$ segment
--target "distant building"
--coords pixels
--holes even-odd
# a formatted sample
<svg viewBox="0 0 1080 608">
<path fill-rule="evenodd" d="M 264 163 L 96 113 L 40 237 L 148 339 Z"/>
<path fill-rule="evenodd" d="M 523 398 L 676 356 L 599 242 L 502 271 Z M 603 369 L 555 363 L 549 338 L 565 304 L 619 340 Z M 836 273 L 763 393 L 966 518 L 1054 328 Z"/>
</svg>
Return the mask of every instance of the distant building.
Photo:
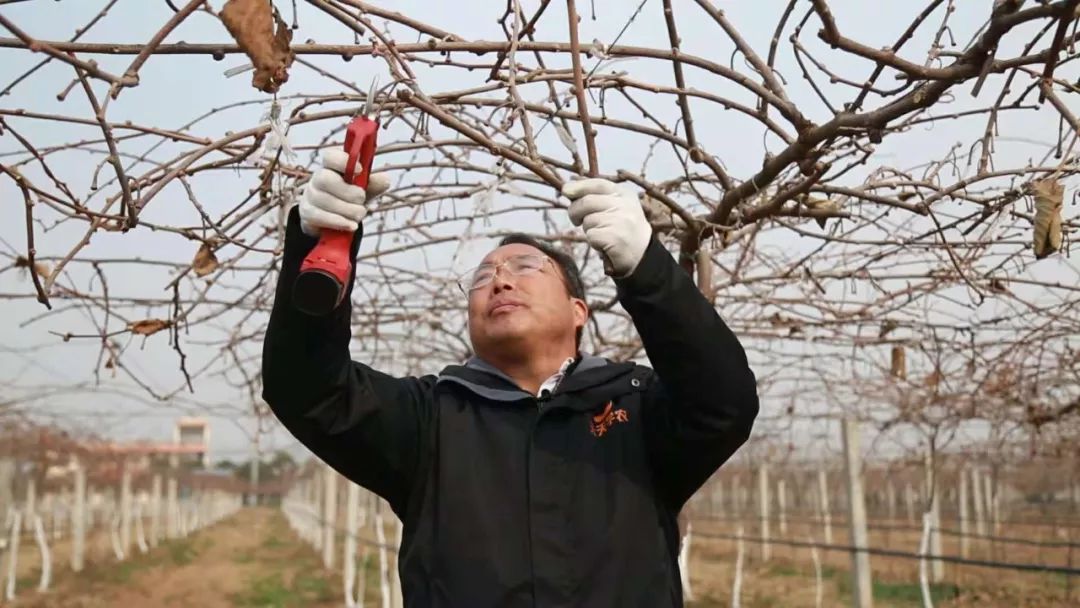
<svg viewBox="0 0 1080 608">
<path fill-rule="evenodd" d="M 173 443 L 178 449 L 172 452 L 172 466 L 179 464 L 195 464 L 200 468 L 208 468 L 208 454 L 210 431 L 208 422 L 201 418 L 185 417 L 178 420 L 174 429 L 174 438 Z"/>
</svg>

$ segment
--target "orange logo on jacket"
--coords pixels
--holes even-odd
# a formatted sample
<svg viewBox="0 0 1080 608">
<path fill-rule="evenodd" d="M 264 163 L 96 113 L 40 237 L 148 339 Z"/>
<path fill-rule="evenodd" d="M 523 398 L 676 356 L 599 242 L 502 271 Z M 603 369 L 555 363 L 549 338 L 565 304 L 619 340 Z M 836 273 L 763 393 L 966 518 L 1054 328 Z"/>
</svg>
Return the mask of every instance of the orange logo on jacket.
<svg viewBox="0 0 1080 608">
<path fill-rule="evenodd" d="M 617 422 L 628 422 L 628 414 L 625 409 L 621 409 L 613 410 L 613 404 L 610 400 L 606 405 L 605 409 L 599 414 L 593 416 L 590 425 L 590 432 L 596 437 L 602 437 L 612 425 Z"/>
</svg>

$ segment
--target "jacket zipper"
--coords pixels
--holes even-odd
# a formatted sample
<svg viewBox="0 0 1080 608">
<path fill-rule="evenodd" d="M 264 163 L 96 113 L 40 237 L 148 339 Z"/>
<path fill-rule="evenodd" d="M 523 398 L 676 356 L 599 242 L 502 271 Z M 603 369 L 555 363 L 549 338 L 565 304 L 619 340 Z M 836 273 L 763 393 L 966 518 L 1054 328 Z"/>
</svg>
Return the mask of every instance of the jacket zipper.
<svg viewBox="0 0 1080 608">
<path fill-rule="evenodd" d="M 536 603 L 535 569 L 533 549 L 532 498 L 532 447 L 533 437 L 543 413 L 544 406 L 551 398 L 551 392 L 544 390 L 540 397 L 532 397 L 536 401 L 538 415 L 534 418 L 529 433 L 526 460 L 526 489 L 527 505 L 526 512 L 529 550 L 530 588 L 534 607 Z"/>
<path fill-rule="evenodd" d="M 550 390 L 545 389 L 541 392 L 541 396 L 535 398 L 537 403 L 537 409 L 542 412 L 545 405 L 552 399 L 552 395 Z"/>
</svg>

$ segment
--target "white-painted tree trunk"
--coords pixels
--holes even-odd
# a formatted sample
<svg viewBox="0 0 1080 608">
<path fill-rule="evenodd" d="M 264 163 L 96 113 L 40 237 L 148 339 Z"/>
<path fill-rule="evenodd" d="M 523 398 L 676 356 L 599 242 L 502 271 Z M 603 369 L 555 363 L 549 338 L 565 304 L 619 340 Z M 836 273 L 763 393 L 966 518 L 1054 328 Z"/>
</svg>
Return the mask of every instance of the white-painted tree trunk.
<svg viewBox="0 0 1080 608">
<path fill-rule="evenodd" d="M 786 537 L 787 533 L 786 505 L 787 501 L 787 497 L 785 480 L 782 478 L 777 481 L 777 502 L 779 522 L 779 529 L 781 537 Z"/>
<path fill-rule="evenodd" d="M 149 549 L 146 537 L 143 519 L 144 501 L 141 499 L 136 501 L 134 511 L 136 539 L 138 548 L 141 553 L 147 553 Z"/>
<path fill-rule="evenodd" d="M 818 550 L 815 542 L 813 538 L 809 538 L 811 555 L 815 573 L 815 608 L 821 608 L 823 599 L 823 578 L 821 564 Z"/>
<path fill-rule="evenodd" d="M 180 534 L 180 530 L 178 496 L 178 482 L 175 477 L 171 476 L 167 479 L 166 500 L 166 521 L 167 537 L 171 539 L 177 538 Z"/>
<path fill-rule="evenodd" d="M 119 516 L 115 516 L 110 523 L 110 538 L 112 542 L 112 546 L 116 559 L 121 561 L 125 559 L 125 552 L 121 544 L 119 531 L 121 524 L 121 520 Z"/>
<path fill-rule="evenodd" d="M 400 577 L 400 567 L 398 560 L 401 554 L 401 546 L 403 539 L 403 522 L 395 517 L 396 523 L 396 540 L 394 544 L 397 550 L 394 554 L 392 563 L 393 568 L 390 574 L 392 597 L 392 608 L 404 608 L 403 594 Z"/>
<path fill-rule="evenodd" d="M 74 471 L 73 505 L 71 511 L 72 548 L 71 553 L 71 567 L 74 572 L 81 572 L 84 566 L 87 518 L 86 497 L 86 473 L 80 461 L 76 460 Z"/>
<path fill-rule="evenodd" d="M 392 608 L 392 598 L 387 547 L 387 541 L 384 528 L 384 523 L 382 513 L 382 504 L 379 504 L 375 511 L 374 523 L 376 530 L 376 541 L 378 545 L 379 556 L 380 594 L 382 604 L 382 608 Z"/>
<path fill-rule="evenodd" d="M 362 545 L 359 550 L 360 552 L 360 557 L 358 561 L 359 565 L 357 576 L 357 595 L 356 608 L 364 608 L 366 600 L 366 594 L 367 572 L 370 565 L 371 553 L 367 546 Z"/>
<path fill-rule="evenodd" d="M 941 556 L 940 517 L 941 488 L 937 481 L 937 474 L 932 452 L 928 450 L 924 455 L 924 494 L 928 502 L 925 506 L 926 512 L 930 516 L 929 546 L 931 555 Z M 940 582 L 944 577 L 944 563 L 936 557 L 930 563 L 931 578 L 933 582 Z"/>
<path fill-rule="evenodd" d="M 770 509 L 770 504 L 768 474 L 768 468 L 766 464 L 762 463 L 758 469 L 758 499 L 760 519 L 760 534 L 762 541 L 760 545 L 762 561 L 769 561 L 771 554 L 771 549 L 769 529 Z"/>
<path fill-rule="evenodd" d="M 687 520 L 686 527 L 686 531 L 681 540 L 678 560 L 683 596 L 684 601 L 692 601 L 694 598 L 692 590 L 689 571 L 690 569 L 689 555 L 692 535 L 692 523 Z"/>
<path fill-rule="evenodd" d="M 129 464 L 126 460 L 122 465 L 122 473 L 120 493 L 120 523 L 119 540 L 122 552 L 126 555 L 129 551 L 131 546 L 132 514 L 132 476 Z"/>
<path fill-rule="evenodd" d="M 32 477 L 27 479 L 27 485 L 23 519 L 23 525 L 26 531 L 33 532 L 33 520 L 38 508 L 36 497 L 36 480 Z"/>
<path fill-rule="evenodd" d="M 51 582 L 52 563 L 51 552 L 48 545 L 42 518 L 38 515 L 34 515 L 34 524 L 35 536 L 40 554 L 41 560 L 41 570 L 38 591 L 43 592 L 48 590 Z"/>
<path fill-rule="evenodd" d="M 160 474 L 155 474 L 152 479 L 151 496 L 151 502 L 150 507 L 151 511 L 150 532 L 150 536 L 149 543 L 151 547 L 156 547 L 160 541 L 162 536 L 161 521 L 162 499 L 162 478 Z"/>
<path fill-rule="evenodd" d="M 825 540 L 826 544 L 833 544 L 833 539 L 831 521 L 829 491 L 828 490 L 827 473 L 823 467 L 818 472 L 819 515 L 823 524 Z"/>
<path fill-rule="evenodd" d="M 922 599 L 924 608 L 933 608 L 932 597 L 930 591 L 928 571 L 928 561 L 926 557 L 930 542 L 932 519 L 930 512 L 925 512 L 923 516 L 923 528 L 920 540 L 919 553 L 921 556 L 919 562 L 919 580 Z"/>
<path fill-rule="evenodd" d="M 914 489 L 909 481 L 905 486 L 905 502 L 907 518 L 909 523 L 914 523 L 914 508 L 915 498 Z"/>
<path fill-rule="evenodd" d="M 7 601 L 14 601 L 16 589 L 17 571 L 17 561 L 19 550 L 20 533 L 22 526 L 22 512 L 16 509 L 13 518 L 8 546 L 8 563 L 7 582 L 5 596 Z"/>
<path fill-rule="evenodd" d="M 962 558 L 967 558 L 969 555 L 969 526 L 968 497 L 967 488 L 968 486 L 966 469 L 961 469 L 958 478 L 958 485 L 957 489 L 958 497 L 958 514 L 960 533 L 960 553 Z"/>
<path fill-rule="evenodd" d="M 970 473 L 971 485 L 975 519 L 975 525 L 976 531 L 979 536 L 985 536 L 987 533 L 985 515 L 985 503 L 982 497 L 983 488 L 981 475 L 978 468 L 971 468 Z"/>
<path fill-rule="evenodd" d="M 744 557 L 744 528 L 740 522 L 737 527 L 736 561 L 734 571 L 732 589 L 731 604 L 732 608 L 740 608 L 741 604 L 741 592 Z"/>
<path fill-rule="evenodd" d="M 357 604 L 354 594 L 354 589 L 356 581 L 356 560 L 359 514 L 359 495 L 360 487 L 354 483 L 347 481 L 345 538 L 343 561 L 343 577 L 345 601 L 347 608 L 355 608 Z"/>
<path fill-rule="evenodd" d="M 337 504 L 337 473 L 331 466 L 325 465 L 323 472 L 323 511 L 322 515 L 323 531 L 322 556 L 325 569 L 332 569 L 334 564 Z"/>
</svg>

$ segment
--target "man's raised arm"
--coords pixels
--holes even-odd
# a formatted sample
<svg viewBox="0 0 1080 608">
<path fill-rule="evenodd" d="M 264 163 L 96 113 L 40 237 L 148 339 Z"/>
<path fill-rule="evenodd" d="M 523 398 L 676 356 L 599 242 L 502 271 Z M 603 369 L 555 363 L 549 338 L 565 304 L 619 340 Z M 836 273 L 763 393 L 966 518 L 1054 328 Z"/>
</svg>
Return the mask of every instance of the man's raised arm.
<svg viewBox="0 0 1080 608">
<path fill-rule="evenodd" d="M 741 343 L 679 265 L 654 236 L 636 197 L 622 191 L 607 180 L 594 179 L 568 183 L 563 192 L 573 200 L 569 211 L 572 222 L 583 227 L 590 244 L 607 257 L 617 286 L 619 300 L 633 321 L 659 381 L 647 390 L 644 419 L 647 442 L 658 484 L 672 508 L 677 509 L 747 440 L 759 409 L 756 382 Z"/>
<path fill-rule="evenodd" d="M 432 408 L 431 389 L 434 377 L 396 378 L 351 359 L 349 350 L 351 306 L 350 297 L 355 277 L 355 265 L 349 278 L 343 302 L 330 314 L 319 318 L 300 311 L 293 303 L 293 287 L 306 254 L 317 244 L 320 229 L 355 230 L 350 259 L 355 259 L 361 237 L 367 194 L 361 189 L 345 183 L 340 174 L 345 160 L 335 150 L 326 154 L 325 167 L 313 177 L 298 206 L 289 211 L 284 249 L 274 301 L 262 353 L 263 398 L 286 428 L 316 455 L 351 480 L 386 498 L 397 511 L 403 508 L 421 458 Z M 387 179 L 373 174 L 368 190 L 372 198 L 386 189 Z"/>
</svg>

